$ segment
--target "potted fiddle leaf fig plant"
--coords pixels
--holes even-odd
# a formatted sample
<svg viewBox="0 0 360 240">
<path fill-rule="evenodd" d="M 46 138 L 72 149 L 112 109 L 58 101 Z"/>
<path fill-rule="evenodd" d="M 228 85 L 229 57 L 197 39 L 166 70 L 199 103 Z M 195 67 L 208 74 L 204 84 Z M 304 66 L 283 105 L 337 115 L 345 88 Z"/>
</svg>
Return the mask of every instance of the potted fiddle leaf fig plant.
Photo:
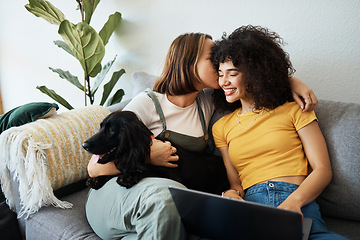
<svg viewBox="0 0 360 240">
<path fill-rule="evenodd" d="M 81 17 L 81 21 L 75 24 L 66 19 L 64 15 L 61 11 L 48 1 L 42 0 L 29 0 L 29 4 L 24 5 L 28 11 L 38 17 L 40 17 L 52 24 L 58 25 L 58 32 L 63 40 L 53 41 L 56 45 L 77 59 L 81 66 L 84 73 L 83 83 L 80 82 L 77 76 L 72 75 L 69 71 L 49 67 L 49 69 L 58 74 L 59 77 L 68 81 L 82 91 L 83 91 L 85 100 L 85 107 L 89 99 L 90 105 L 94 103 L 95 94 L 103 82 L 107 74 L 115 61 L 116 57 L 102 66 L 102 61 L 105 54 L 105 47 L 108 41 L 121 19 L 121 15 L 118 11 L 108 17 L 107 21 L 99 32 L 89 25 L 94 12 L 100 0 L 76 0 Z M 103 85 L 103 93 L 99 105 L 111 105 L 120 102 L 124 94 L 123 89 L 118 89 L 114 95 L 110 96 L 111 92 L 121 76 L 126 72 L 122 69 L 114 72 L 106 84 Z M 45 86 L 39 86 L 36 88 L 68 109 L 73 109 L 69 102 L 59 95 L 53 90 L 49 89 Z"/>
</svg>

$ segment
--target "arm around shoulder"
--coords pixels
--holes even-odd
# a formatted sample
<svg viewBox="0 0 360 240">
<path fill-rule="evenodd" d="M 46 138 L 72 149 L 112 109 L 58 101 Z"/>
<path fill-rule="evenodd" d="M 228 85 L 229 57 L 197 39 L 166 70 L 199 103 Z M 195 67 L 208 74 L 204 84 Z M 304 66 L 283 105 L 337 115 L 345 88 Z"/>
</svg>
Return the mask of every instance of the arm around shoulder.
<svg viewBox="0 0 360 240">
<path fill-rule="evenodd" d="M 291 85 L 292 93 L 294 99 L 300 106 L 303 110 L 304 112 L 308 112 L 313 110 L 315 109 L 318 102 L 318 100 L 312 89 L 310 88 L 299 79 L 295 77 L 291 77 L 289 80 Z"/>
</svg>

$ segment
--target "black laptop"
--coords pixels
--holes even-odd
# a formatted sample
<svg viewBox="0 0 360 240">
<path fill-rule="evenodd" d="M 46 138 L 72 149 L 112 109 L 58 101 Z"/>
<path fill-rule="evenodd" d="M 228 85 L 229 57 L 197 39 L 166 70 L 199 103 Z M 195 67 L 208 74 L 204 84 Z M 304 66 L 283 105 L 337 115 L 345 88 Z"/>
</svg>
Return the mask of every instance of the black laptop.
<svg viewBox="0 0 360 240">
<path fill-rule="evenodd" d="M 223 197 L 198 191 L 173 187 L 169 187 L 173 199 L 186 229 L 190 234 L 198 236 L 202 238 L 227 240 L 236 239 L 248 239 L 261 240 L 265 239 L 288 240 L 295 240 L 308 239 L 309 234 L 312 223 L 312 220 L 307 218 L 302 219 L 301 215 L 298 213 L 255 203 L 233 199 Z"/>
</svg>

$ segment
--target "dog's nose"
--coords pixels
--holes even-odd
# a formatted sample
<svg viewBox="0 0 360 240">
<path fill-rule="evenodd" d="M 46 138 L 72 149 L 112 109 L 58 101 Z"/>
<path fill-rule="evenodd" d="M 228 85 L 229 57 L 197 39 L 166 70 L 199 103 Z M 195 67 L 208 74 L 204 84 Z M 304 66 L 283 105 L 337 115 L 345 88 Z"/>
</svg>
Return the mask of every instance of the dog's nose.
<svg viewBox="0 0 360 240">
<path fill-rule="evenodd" d="M 86 150 L 88 151 L 90 147 L 90 145 L 88 141 L 84 141 L 86 142 L 82 143 L 82 147 Z"/>
</svg>

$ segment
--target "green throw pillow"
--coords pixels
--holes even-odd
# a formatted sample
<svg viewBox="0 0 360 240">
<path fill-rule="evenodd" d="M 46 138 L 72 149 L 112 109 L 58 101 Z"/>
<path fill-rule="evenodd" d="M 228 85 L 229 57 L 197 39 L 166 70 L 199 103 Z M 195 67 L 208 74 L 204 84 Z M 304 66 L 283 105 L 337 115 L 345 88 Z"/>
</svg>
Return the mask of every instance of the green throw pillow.
<svg viewBox="0 0 360 240">
<path fill-rule="evenodd" d="M 18 126 L 35 121 L 37 119 L 47 114 L 54 108 L 57 110 L 60 109 L 58 105 L 54 103 L 40 102 L 35 102 L 33 103 L 29 103 L 15 108 L 0 116 L 0 134 L 4 131 L 12 127 Z"/>
</svg>

